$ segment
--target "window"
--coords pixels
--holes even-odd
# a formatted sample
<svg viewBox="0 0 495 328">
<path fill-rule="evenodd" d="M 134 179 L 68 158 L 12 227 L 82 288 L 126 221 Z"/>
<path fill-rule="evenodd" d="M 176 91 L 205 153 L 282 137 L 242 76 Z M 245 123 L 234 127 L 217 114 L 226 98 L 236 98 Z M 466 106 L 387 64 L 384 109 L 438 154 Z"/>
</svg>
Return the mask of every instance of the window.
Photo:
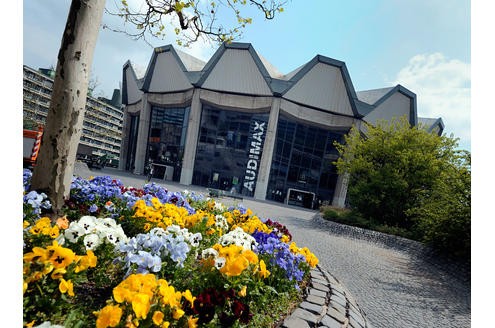
<svg viewBox="0 0 495 328">
<path fill-rule="evenodd" d="M 231 110 L 225 110 L 205 105 L 202 111 L 193 177 L 193 184 L 230 191 L 249 196 L 253 196 L 261 158 L 269 113 L 244 113 Z"/>
</svg>

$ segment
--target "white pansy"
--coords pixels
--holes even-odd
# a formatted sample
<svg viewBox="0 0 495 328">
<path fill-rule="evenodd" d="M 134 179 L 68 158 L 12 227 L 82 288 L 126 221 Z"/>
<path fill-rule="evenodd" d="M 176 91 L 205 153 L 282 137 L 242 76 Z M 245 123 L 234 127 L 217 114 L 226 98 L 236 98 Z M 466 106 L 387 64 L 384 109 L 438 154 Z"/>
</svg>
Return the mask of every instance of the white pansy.
<svg viewBox="0 0 495 328">
<path fill-rule="evenodd" d="M 203 250 L 201 256 L 203 259 L 212 258 L 216 258 L 219 254 L 216 250 L 212 248 L 208 248 L 208 249 Z"/>
<path fill-rule="evenodd" d="M 115 220 L 111 218 L 101 218 L 103 219 L 99 219 L 99 223 L 104 224 L 106 227 L 111 228 L 117 228 L 117 224 Z"/>
<path fill-rule="evenodd" d="M 39 325 L 34 327 L 35 328 L 64 328 L 64 326 L 58 325 L 52 325 L 50 321 L 46 321 Z"/>
<path fill-rule="evenodd" d="M 199 243 L 202 239 L 202 237 L 201 233 L 196 233 L 194 234 L 190 234 L 189 238 L 188 239 L 190 244 L 194 247 L 199 247 Z"/>
<path fill-rule="evenodd" d="M 96 225 L 96 217 L 92 216 L 83 216 L 78 222 L 80 226 L 82 226 L 86 232 L 87 233 L 92 233 Z"/>
<path fill-rule="evenodd" d="M 215 267 L 219 270 L 225 265 L 226 261 L 227 260 L 223 257 L 216 257 L 214 263 Z"/>
<path fill-rule="evenodd" d="M 127 241 L 128 239 L 121 226 L 116 224 L 115 220 L 111 218 L 98 218 L 91 216 L 82 216 L 78 222 L 71 222 L 68 229 L 65 230 L 64 235 L 65 239 L 73 243 L 77 243 L 80 237 L 84 237 L 83 243 L 87 250 L 93 250 L 103 243 L 107 242 L 115 245 L 116 244 L 122 241 Z"/>
<path fill-rule="evenodd" d="M 170 233 L 176 234 L 177 235 L 181 233 L 181 229 L 180 226 L 176 225 L 171 225 L 167 227 L 166 231 Z"/>
<path fill-rule="evenodd" d="M 244 232 L 243 228 L 237 227 L 237 228 L 224 235 L 220 238 L 218 242 L 223 246 L 227 246 L 233 244 L 240 246 L 247 250 L 252 250 L 257 244 L 256 240 L 250 235 Z"/>
<path fill-rule="evenodd" d="M 224 230 L 228 230 L 228 224 L 226 218 L 222 215 L 216 215 L 215 218 L 215 225 L 216 227 Z"/>
<path fill-rule="evenodd" d="M 222 211 L 222 213 L 225 209 L 224 205 L 218 202 L 215 202 L 214 208 L 215 210 Z"/>
<path fill-rule="evenodd" d="M 64 234 L 67 239 L 68 240 L 73 243 L 75 243 L 78 241 L 79 237 L 84 236 L 86 233 L 85 229 L 77 222 L 71 222 L 68 228 L 68 229 L 65 230 Z"/>
<path fill-rule="evenodd" d="M 86 248 L 86 250 L 93 250 L 98 247 L 101 243 L 99 236 L 96 234 L 89 234 L 85 236 L 83 240 L 84 245 Z"/>
</svg>

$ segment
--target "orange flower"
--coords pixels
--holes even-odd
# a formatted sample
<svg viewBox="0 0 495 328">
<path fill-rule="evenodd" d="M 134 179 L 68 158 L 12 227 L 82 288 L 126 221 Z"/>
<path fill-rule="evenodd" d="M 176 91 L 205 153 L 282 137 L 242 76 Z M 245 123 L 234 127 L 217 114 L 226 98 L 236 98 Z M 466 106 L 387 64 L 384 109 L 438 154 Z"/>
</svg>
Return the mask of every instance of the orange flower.
<svg viewBox="0 0 495 328">
<path fill-rule="evenodd" d="M 61 217 L 56 220 L 56 225 L 61 229 L 67 229 L 69 226 L 69 222 L 66 216 L 62 217 Z"/>
</svg>

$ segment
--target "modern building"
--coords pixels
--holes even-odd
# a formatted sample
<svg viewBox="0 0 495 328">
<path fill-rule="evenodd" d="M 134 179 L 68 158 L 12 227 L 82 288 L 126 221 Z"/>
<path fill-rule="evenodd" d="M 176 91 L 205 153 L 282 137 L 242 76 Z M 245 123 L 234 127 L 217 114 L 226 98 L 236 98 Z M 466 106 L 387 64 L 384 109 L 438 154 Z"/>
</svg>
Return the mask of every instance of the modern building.
<svg viewBox="0 0 495 328">
<path fill-rule="evenodd" d="M 262 57 L 249 43 L 222 44 L 207 63 L 169 46 L 155 48 L 144 77 L 138 78 L 129 60 L 123 67 L 122 100 L 124 108 L 124 122 L 120 168 L 142 174 L 150 161 L 154 163 L 156 177 L 176 181 L 186 185 L 196 185 L 229 191 L 233 193 L 308 207 L 312 207 L 318 202 L 327 202 L 336 206 L 343 206 L 347 189 L 346 177 L 338 175 L 333 162 L 339 157 L 334 142 L 343 142 L 343 137 L 353 126 L 362 127 L 364 122 L 374 123 L 380 119 L 388 119 L 405 115 L 413 126 L 417 124 L 416 95 L 401 85 L 390 88 L 356 92 L 344 62 L 319 55 L 288 74 L 282 74 Z"/>
<path fill-rule="evenodd" d="M 445 126 L 442 119 L 440 118 L 428 118 L 418 117 L 418 125 L 422 126 L 424 129 L 431 133 L 434 133 L 440 136 L 442 135 L 444 130 Z"/>
<path fill-rule="evenodd" d="M 83 124 L 83 130 L 78 148 L 78 158 L 84 158 L 92 154 L 107 154 L 110 158 L 114 158 L 115 166 L 120 155 L 120 151 L 123 120 L 123 113 L 121 107 L 121 101 L 120 90 L 115 89 L 112 99 L 87 97 L 86 109 Z M 24 117 L 32 120 L 41 125 L 44 125 L 49 108 L 53 85 L 54 71 L 50 69 L 42 69 L 36 70 L 24 65 L 23 68 L 23 113 Z"/>
</svg>

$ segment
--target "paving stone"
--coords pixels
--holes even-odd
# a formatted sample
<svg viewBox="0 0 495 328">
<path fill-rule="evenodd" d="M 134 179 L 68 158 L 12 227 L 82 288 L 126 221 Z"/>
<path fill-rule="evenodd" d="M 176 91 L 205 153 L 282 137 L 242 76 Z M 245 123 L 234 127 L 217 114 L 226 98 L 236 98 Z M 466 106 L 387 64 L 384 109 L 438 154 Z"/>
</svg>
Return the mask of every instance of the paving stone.
<svg viewBox="0 0 495 328">
<path fill-rule="evenodd" d="M 335 286 L 331 286 L 331 293 L 333 294 L 337 294 L 344 298 L 346 297 L 346 295 L 343 291 L 336 288 L 333 287 Z"/>
<path fill-rule="evenodd" d="M 359 307 L 356 301 L 353 297 L 348 294 L 346 296 L 349 303 L 357 309 L 359 308 Z"/>
<path fill-rule="evenodd" d="M 310 328 L 309 324 L 303 319 L 296 317 L 292 316 L 287 318 L 286 318 L 283 323 L 282 327 L 287 328 Z"/>
<path fill-rule="evenodd" d="M 347 302 L 346 298 L 341 296 L 338 294 L 332 294 L 330 297 L 330 302 L 335 302 L 339 304 L 345 308 L 347 307 Z"/>
<path fill-rule="evenodd" d="M 317 315 L 322 315 L 324 312 L 324 307 L 321 305 L 319 305 L 311 303 L 304 301 L 299 306 L 299 307 L 309 311 Z"/>
<path fill-rule="evenodd" d="M 327 277 L 328 281 L 332 284 L 339 284 L 339 282 L 334 276 L 329 273 L 325 271 L 324 270 L 324 275 Z"/>
<path fill-rule="evenodd" d="M 326 304 L 326 298 L 321 297 L 313 295 L 308 295 L 306 299 L 306 301 L 312 303 L 320 305 L 322 305 Z"/>
<path fill-rule="evenodd" d="M 345 314 L 346 312 L 346 308 L 338 303 L 330 301 L 329 303 L 329 307 L 334 308 L 339 312 Z"/>
<path fill-rule="evenodd" d="M 317 283 L 313 283 L 312 281 L 312 288 L 323 291 L 323 292 L 328 293 L 330 290 L 329 286 Z"/>
<path fill-rule="evenodd" d="M 318 320 L 318 317 L 314 314 L 306 310 L 299 308 L 298 308 L 292 313 L 291 317 L 294 317 L 299 318 L 305 320 L 311 324 L 316 324 Z"/>
<path fill-rule="evenodd" d="M 327 315 L 325 315 L 320 322 L 320 324 L 322 324 L 327 327 L 332 328 L 341 328 L 343 324 L 332 317 Z"/>
<path fill-rule="evenodd" d="M 325 278 L 324 274 L 319 271 L 315 270 L 312 270 L 311 273 L 311 278 L 324 280 Z"/>
<path fill-rule="evenodd" d="M 349 322 L 350 326 L 354 328 L 365 328 L 365 324 L 364 323 L 362 324 L 359 322 L 353 319 L 355 318 L 351 317 L 350 316 Z"/>
<path fill-rule="evenodd" d="M 312 284 L 315 283 L 321 284 L 327 286 L 327 288 L 330 284 L 324 279 L 312 278 L 311 281 Z"/>
<path fill-rule="evenodd" d="M 345 295 L 345 294 L 344 290 L 340 284 L 334 284 L 336 285 L 331 285 L 331 288 L 332 292 L 336 292 L 339 293 L 343 295 Z"/>
<path fill-rule="evenodd" d="M 326 298 L 327 294 L 328 293 L 318 290 L 314 289 L 310 289 L 309 291 L 309 295 L 312 295 Z"/>
<path fill-rule="evenodd" d="M 332 307 L 328 307 L 330 308 L 327 308 L 327 315 L 342 323 L 346 320 L 345 312 L 342 312 Z"/>
<path fill-rule="evenodd" d="M 365 321 L 363 317 L 360 312 L 356 312 L 353 310 L 350 310 L 348 311 L 349 315 L 351 324 L 353 322 L 357 322 L 361 327 L 365 327 L 366 325 Z M 356 328 L 358 328 L 357 326 Z"/>
</svg>

